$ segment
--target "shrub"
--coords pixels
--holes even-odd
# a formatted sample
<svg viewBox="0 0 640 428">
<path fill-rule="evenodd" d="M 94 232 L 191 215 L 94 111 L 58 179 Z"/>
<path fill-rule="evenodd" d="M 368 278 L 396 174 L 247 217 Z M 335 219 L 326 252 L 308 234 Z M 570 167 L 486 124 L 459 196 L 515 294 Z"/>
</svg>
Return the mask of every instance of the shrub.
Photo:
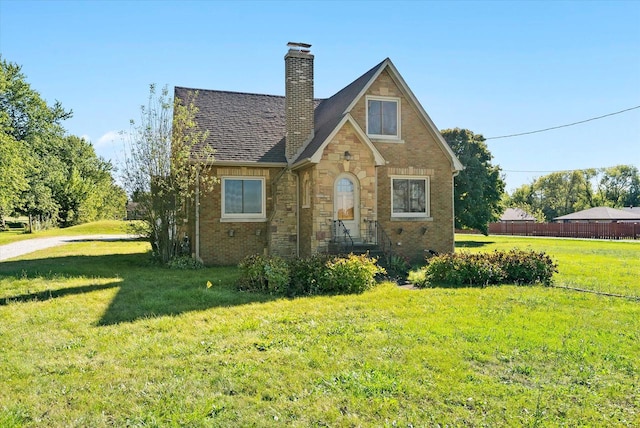
<svg viewBox="0 0 640 428">
<path fill-rule="evenodd" d="M 526 284 L 541 283 L 547 285 L 551 283 L 553 274 L 557 272 L 557 266 L 547 254 L 543 252 L 516 250 L 515 249 L 508 252 L 495 251 L 491 256 L 492 261 L 500 266 L 505 274 L 505 282 L 519 284 Z"/>
<path fill-rule="evenodd" d="M 203 263 L 194 258 L 187 256 L 180 256 L 174 258 L 169 261 L 167 265 L 170 269 L 183 270 L 195 270 L 200 269 L 204 267 Z"/>
<path fill-rule="evenodd" d="M 359 256 L 352 254 L 346 257 L 334 257 L 326 255 L 317 255 L 303 259 L 297 259 L 287 262 L 277 257 L 265 257 L 257 255 L 246 257 L 239 265 L 242 274 L 237 286 L 243 290 L 284 294 L 289 296 L 363 292 L 375 285 L 375 275 L 386 272 L 376 264 L 377 260 L 364 255 Z"/>
<path fill-rule="evenodd" d="M 441 255 L 428 259 L 426 266 L 410 274 L 410 280 L 418 287 L 425 287 L 435 285 L 460 286 L 484 286 L 503 283 L 528 284 L 541 283 L 547 285 L 551 283 L 553 273 L 557 272 L 557 267 L 548 255 L 531 251 L 512 250 L 508 252 L 480 253 L 476 254 L 464 253 L 458 253 Z"/>
<path fill-rule="evenodd" d="M 392 254 L 386 256 L 380 260 L 380 264 L 385 268 L 386 272 L 390 278 L 395 279 L 404 279 L 407 277 L 410 266 L 409 260 L 406 257 L 399 254 Z"/>
<path fill-rule="evenodd" d="M 287 295 L 291 297 L 303 295 L 314 295 L 321 294 L 328 281 L 328 270 L 327 263 L 334 258 L 325 254 L 317 254 L 307 258 L 300 258 L 294 259 L 289 262 L 290 274 L 290 282 L 287 291 Z"/>
<path fill-rule="evenodd" d="M 273 256 L 269 257 L 265 257 L 258 255 L 247 256 L 247 257 L 240 262 L 241 276 L 238 283 L 239 288 L 243 290 L 281 294 L 279 293 L 284 293 L 289 282 L 289 267 L 286 261 L 278 257 Z"/>
<path fill-rule="evenodd" d="M 380 273 L 385 273 L 385 270 L 376 264 L 377 259 L 368 257 L 367 255 L 357 255 L 351 254 L 344 258 L 337 258 L 327 263 L 329 270 L 325 291 L 331 293 L 360 293 L 375 286 L 375 276 Z"/>
</svg>

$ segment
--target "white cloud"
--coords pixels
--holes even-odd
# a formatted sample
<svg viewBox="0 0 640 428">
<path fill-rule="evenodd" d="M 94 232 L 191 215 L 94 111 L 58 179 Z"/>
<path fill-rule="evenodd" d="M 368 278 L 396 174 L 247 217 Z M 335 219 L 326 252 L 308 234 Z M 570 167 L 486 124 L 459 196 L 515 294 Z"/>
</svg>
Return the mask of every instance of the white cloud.
<svg viewBox="0 0 640 428">
<path fill-rule="evenodd" d="M 96 148 L 116 145 L 121 146 L 124 139 L 120 132 L 112 130 L 113 131 L 109 131 L 100 137 L 94 145 Z"/>
</svg>

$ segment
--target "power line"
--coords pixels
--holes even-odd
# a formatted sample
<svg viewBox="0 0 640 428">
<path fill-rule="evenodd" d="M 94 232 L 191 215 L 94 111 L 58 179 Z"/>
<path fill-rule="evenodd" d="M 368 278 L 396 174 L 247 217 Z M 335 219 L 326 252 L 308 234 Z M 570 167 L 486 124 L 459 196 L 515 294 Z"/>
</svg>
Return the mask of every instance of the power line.
<svg viewBox="0 0 640 428">
<path fill-rule="evenodd" d="M 640 108 L 640 105 L 633 107 L 600 116 L 587 119 L 567 124 L 556 126 L 538 130 L 520 133 L 500 136 L 492 137 L 486 137 L 485 140 L 507 138 L 539 133 L 557 129 L 576 125 L 588 122 L 623 113 L 629 111 Z"/>
<path fill-rule="evenodd" d="M 581 168 L 572 169 L 558 170 L 501 170 L 501 172 L 520 173 L 559 173 L 572 172 L 590 170 L 599 170 L 613 168 L 617 166 L 625 165 L 629 165 L 634 166 L 633 164 L 618 164 L 618 165 L 606 167 Z"/>
</svg>

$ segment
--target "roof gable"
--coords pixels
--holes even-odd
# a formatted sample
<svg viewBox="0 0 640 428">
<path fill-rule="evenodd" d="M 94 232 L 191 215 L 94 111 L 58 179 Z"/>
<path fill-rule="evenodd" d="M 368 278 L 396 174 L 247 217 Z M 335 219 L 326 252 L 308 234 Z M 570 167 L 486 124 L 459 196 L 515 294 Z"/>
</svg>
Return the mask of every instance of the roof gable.
<svg viewBox="0 0 640 428">
<path fill-rule="evenodd" d="M 349 114 L 384 70 L 387 70 L 407 99 L 416 109 L 431 134 L 450 160 L 453 172 L 465 169 L 419 102 L 389 58 L 387 58 L 330 98 L 322 102 L 317 108 L 315 117 L 316 121 L 315 135 L 296 158 L 295 163 L 317 157 L 316 152 L 326 146 L 326 140 L 334 131 L 345 115 Z"/>
</svg>

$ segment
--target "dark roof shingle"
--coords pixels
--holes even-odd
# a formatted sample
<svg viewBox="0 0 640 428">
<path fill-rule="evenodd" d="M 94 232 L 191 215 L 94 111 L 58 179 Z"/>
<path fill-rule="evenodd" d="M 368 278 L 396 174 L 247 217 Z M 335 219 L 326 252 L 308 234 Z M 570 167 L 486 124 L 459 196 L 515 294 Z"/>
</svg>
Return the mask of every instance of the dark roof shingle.
<svg viewBox="0 0 640 428">
<path fill-rule="evenodd" d="M 285 99 L 281 96 L 264 95 L 212 90 L 193 89 L 181 87 L 175 87 L 175 96 L 185 101 L 191 92 L 198 92 L 194 103 L 198 109 L 195 119 L 200 130 L 205 130 L 209 132 L 205 143 L 215 150 L 214 157 L 216 161 L 255 162 L 274 162 L 279 163 L 286 162 L 284 142 L 285 116 Z"/>
<path fill-rule="evenodd" d="M 198 109 L 195 119 L 200 130 L 209 132 L 205 144 L 215 150 L 214 159 L 219 162 L 243 162 L 286 163 L 285 152 L 285 98 L 281 96 L 265 95 L 213 90 L 193 89 L 182 87 L 175 87 L 175 96 L 182 100 L 188 99 L 190 92 L 198 92 L 194 103 Z M 301 152 L 296 160 L 310 157 L 321 145 L 340 121 L 347 107 L 362 90 L 382 65 L 384 60 L 327 100 L 316 100 L 314 137 Z"/>
</svg>

